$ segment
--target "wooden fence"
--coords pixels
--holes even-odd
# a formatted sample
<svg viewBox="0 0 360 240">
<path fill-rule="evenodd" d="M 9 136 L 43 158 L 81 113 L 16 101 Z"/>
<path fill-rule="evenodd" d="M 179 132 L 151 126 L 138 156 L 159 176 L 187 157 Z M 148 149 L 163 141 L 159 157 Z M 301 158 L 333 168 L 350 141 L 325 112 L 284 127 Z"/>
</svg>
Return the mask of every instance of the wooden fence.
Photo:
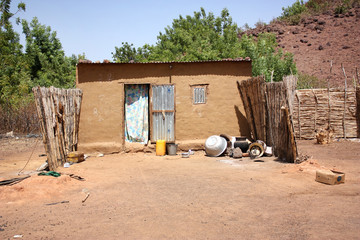
<svg viewBox="0 0 360 240">
<path fill-rule="evenodd" d="M 33 91 L 42 133 L 43 141 L 47 155 L 50 170 L 54 170 L 65 162 L 66 156 L 69 152 L 77 150 L 78 138 L 78 130 L 82 93 L 81 89 L 60 89 L 52 87 L 48 88 L 40 87 L 34 87 Z"/>
<path fill-rule="evenodd" d="M 295 162 L 297 154 L 296 142 L 294 136 L 290 112 L 289 108 L 292 104 L 294 96 L 297 78 L 293 76 L 289 76 L 279 83 L 265 83 L 262 77 L 253 78 L 242 82 L 238 82 L 238 86 L 243 103 L 247 118 L 252 134 L 253 140 L 262 140 L 269 146 L 273 146 L 274 155 L 280 159 L 287 162 Z"/>
<path fill-rule="evenodd" d="M 360 116 L 356 109 L 357 107 L 357 103 L 360 99 L 356 97 L 355 90 L 333 89 L 306 89 L 302 90 L 297 90 L 293 108 L 293 121 L 296 139 L 314 139 L 317 130 L 324 129 L 330 126 L 334 131 L 334 137 L 339 138 L 351 138 L 358 137 L 357 116 Z"/>
</svg>

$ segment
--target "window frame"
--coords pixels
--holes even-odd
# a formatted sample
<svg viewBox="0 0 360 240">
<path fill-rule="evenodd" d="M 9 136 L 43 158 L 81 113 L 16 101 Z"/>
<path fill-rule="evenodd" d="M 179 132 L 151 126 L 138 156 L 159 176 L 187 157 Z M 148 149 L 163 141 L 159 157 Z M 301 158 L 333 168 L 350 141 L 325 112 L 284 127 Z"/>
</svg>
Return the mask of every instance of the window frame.
<svg viewBox="0 0 360 240">
<path fill-rule="evenodd" d="M 194 105 L 206 104 L 207 102 L 208 88 L 208 84 L 198 84 L 194 85 L 191 85 L 192 103 Z M 199 96 L 197 97 L 195 96 L 197 92 L 202 92 L 203 94 L 203 96 Z M 203 99 L 203 101 L 199 102 L 201 101 L 196 102 L 195 101 L 200 99 L 201 100 Z M 196 91 L 196 89 L 201 89 L 204 91 Z"/>
</svg>

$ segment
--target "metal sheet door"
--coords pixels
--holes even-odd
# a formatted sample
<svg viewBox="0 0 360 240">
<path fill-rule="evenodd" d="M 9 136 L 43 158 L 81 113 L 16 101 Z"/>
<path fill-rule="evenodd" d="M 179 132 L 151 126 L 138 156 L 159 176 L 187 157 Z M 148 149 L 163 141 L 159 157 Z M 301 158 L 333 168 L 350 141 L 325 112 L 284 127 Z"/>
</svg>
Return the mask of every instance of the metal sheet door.
<svg viewBox="0 0 360 240">
<path fill-rule="evenodd" d="M 157 140 L 166 140 L 166 142 L 175 142 L 175 86 L 172 84 L 167 84 L 163 85 L 151 85 L 151 96 L 150 100 L 151 108 L 151 141 L 155 142 Z"/>
</svg>

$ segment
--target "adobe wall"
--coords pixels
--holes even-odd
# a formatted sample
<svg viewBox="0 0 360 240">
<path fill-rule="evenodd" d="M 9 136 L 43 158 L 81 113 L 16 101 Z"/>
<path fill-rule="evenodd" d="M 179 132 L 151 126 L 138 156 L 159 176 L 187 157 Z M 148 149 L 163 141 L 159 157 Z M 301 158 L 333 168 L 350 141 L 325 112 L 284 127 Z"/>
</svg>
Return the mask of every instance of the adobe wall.
<svg viewBox="0 0 360 240">
<path fill-rule="evenodd" d="M 181 63 L 173 65 L 173 74 L 171 79 L 176 85 L 176 140 L 205 139 L 212 135 L 227 134 L 234 136 L 249 136 L 250 134 L 241 100 L 236 81 L 248 79 L 251 75 L 251 65 L 247 62 L 236 62 L 232 63 L 226 62 L 217 62 L 217 64 L 205 63 L 196 63 L 190 66 Z M 192 85 L 207 84 L 207 96 L 206 104 L 193 104 L 193 99 Z"/>
<path fill-rule="evenodd" d="M 141 66 L 133 64 L 124 65 L 112 64 L 79 64 L 77 68 L 77 87 L 83 90 L 83 97 L 81 109 L 79 128 L 79 150 L 86 152 L 100 152 L 104 153 L 119 152 L 124 151 L 124 83 L 159 84 L 169 83 L 169 76 L 164 75 L 164 66 L 150 64 Z M 135 66 L 139 67 L 133 68 Z"/>
<path fill-rule="evenodd" d="M 251 74 L 251 62 L 206 62 L 204 63 L 168 63 L 146 64 L 79 64 L 77 68 L 77 87 L 83 90 L 83 96 L 79 128 L 79 150 L 86 152 L 100 152 L 107 153 L 123 151 L 125 146 L 124 133 L 124 84 L 166 84 L 171 83 L 175 84 L 176 104 L 176 117 L 175 124 L 177 141 L 196 139 L 205 139 L 211 135 L 224 133 L 235 136 L 244 135 L 250 135 L 236 82 L 249 78 Z M 195 84 L 208 84 L 207 103 L 203 104 L 193 105 L 191 85 Z"/>
</svg>

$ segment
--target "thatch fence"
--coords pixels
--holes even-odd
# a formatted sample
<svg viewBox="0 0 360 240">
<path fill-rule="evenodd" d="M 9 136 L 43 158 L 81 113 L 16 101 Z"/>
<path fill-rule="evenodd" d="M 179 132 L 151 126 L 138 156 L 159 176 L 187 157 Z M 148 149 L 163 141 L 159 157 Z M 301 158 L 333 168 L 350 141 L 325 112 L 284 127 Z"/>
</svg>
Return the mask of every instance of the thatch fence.
<svg viewBox="0 0 360 240">
<path fill-rule="evenodd" d="M 356 95 L 356 91 L 353 89 L 305 89 L 296 91 L 293 112 L 293 121 L 296 139 L 314 139 L 317 131 L 321 129 L 331 128 L 334 132 L 334 138 L 354 138 L 360 136 L 358 132 L 359 110 L 357 110 L 357 104 L 359 107 L 360 95 L 358 92 L 358 98 Z"/>
<path fill-rule="evenodd" d="M 50 170 L 56 170 L 57 167 L 65 163 L 66 155 L 70 152 L 77 150 L 78 138 L 78 128 L 79 122 L 82 93 L 81 89 L 60 89 L 52 87 L 48 88 L 40 87 L 34 87 L 33 91 L 42 133 L 44 146 L 47 154 L 49 167 Z"/>
</svg>

